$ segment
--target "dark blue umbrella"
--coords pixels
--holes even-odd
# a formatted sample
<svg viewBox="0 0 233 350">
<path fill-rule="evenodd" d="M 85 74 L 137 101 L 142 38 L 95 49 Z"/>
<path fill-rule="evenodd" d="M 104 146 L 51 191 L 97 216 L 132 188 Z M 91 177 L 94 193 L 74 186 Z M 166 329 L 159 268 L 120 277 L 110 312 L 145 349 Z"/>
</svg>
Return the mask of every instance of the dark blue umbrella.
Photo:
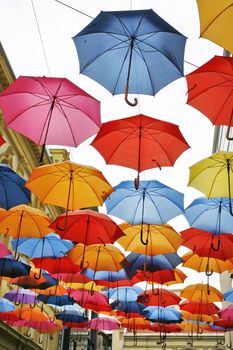
<svg viewBox="0 0 233 350">
<path fill-rule="evenodd" d="M 113 95 L 125 93 L 125 99 L 127 103 L 133 106 L 137 105 L 137 99 L 132 103 L 128 101 L 128 92 L 139 94 L 154 95 L 161 89 L 173 81 L 183 76 L 184 49 L 185 49 L 186 38 L 179 32 L 166 22 L 151 9 L 145 10 L 101 12 L 92 22 L 73 38 L 78 54 L 80 66 L 80 72 L 88 76 L 96 81 L 110 91 Z"/>
<path fill-rule="evenodd" d="M 183 200 L 184 202 L 184 194 L 177 191 L 155 180 L 149 180 L 147 181 L 140 181 L 138 189 L 135 189 L 135 185 L 133 181 L 124 181 L 114 187 L 115 191 L 111 194 L 105 202 L 108 214 L 116 216 L 126 221 L 131 224 L 162 224 L 166 223 L 171 219 L 179 215 L 184 213 Z"/>
<path fill-rule="evenodd" d="M 1 258 L 0 261 L 0 276 L 2 276 L 14 278 L 16 277 L 29 275 L 31 267 L 31 266 L 28 265 L 19 261 L 15 260 L 12 258 Z"/>
<path fill-rule="evenodd" d="M 120 316 L 121 315 L 124 315 L 128 317 L 133 316 L 132 314 L 142 314 L 142 311 L 145 307 L 145 305 L 141 303 L 134 301 L 128 302 L 116 300 L 117 301 L 112 302 L 111 305 L 112 309 L 115 310 L 119 311 Z"/>
<path fill-rule="evenodd" d="M 147 306 L 143 311 L 143 315 L 149 320 L 154 322 L 165 323 L 178 323 L 182 322 L 182 317 L 179 311 L 174 308 L 167 306 L 169 307 L 153 306 Z"/>
<path fill-rule="evenodd" d="M 56 318 L 65 322 L 74 322 L 78 323 L 79 322 L 86 322 L 88 319 L 85 317 L 84 316 L 82 312 L 74 310 L 70 310 L 66 311 L 61 312 L 56 315 Z"/>
<path fill-rule="evenodd" d="M 72 298 L 67 295 L 61 295 L 63 296 L 55 295 L 50 295 L 40 294 L 37 296 L 37 300 L 39 300 L 43 302 L 44 303 L 59 306 L 68 305 L 72 305 L 75 303 L 75 299 Z"/>
<path fill-rule="evenodd" d="M 57 285 L 58 281 L 58 280 L 50 276 L 49 274 L 42 271 L 42 276 L 46 279 L 45 282 L 40 283 L 36 283 L 36 279 L 32 277 L 30 277 L 21 283 L 18 283 L 16 284 L 25 289 L 43 289 L 43 290 L 53 286 Z M 35 280 L 35 284 L 34 282 Z"/>
<path fill-rule="evenodd" d="M 218 234 L 225 233 L 233 233 L 233 221 L 231 213 L 230 215 L 229 202 L 229 198 L 215 198 L 199 197 L 192 202 L 185 210 L 185 215 L 191 227 L 197 228 L 214 233 Z M 233 207 L 233 199 L 232 202 Z"/>
<path fill-rule="evenodd" d="M 131 268 L 135 270 L 141 270 L 153 272 L 156 271 L 170 269 L 168 270 L 174 269 L 178 265 L 183 262 L 182 258 L 178 255 L 175 253 L 171 253 L 152 256 L 151 256 L 133 252 L 128 255 L 127 255 L 126 259 L 130 265 Z"/>
<path fill-rule="evenodd" d="M 13 207 L 22 204 L 29 204 L 31 200 L 31 193 L 24 185 L 27 181 L 15 172 L 7 165 L 1 163 L 0 168 L 0 194 L 1 192 L 0 201 L 0 207 L 8 210 Z"/>
<path fill-rule="evenodd" d="M 30 237 L 15 239 L 11 241 L 13 249 L 17 249 L 18 252 L 23 254 L 32 258 L 51 257 L 63 257 L 67 251 L 71 249 L 73 245 L 69 240 L 65 240 L 61 239 L 59 235 L 54 233 L 52 233 L 47 235 L 42 238 L 38 238 Z"/>
</svg>

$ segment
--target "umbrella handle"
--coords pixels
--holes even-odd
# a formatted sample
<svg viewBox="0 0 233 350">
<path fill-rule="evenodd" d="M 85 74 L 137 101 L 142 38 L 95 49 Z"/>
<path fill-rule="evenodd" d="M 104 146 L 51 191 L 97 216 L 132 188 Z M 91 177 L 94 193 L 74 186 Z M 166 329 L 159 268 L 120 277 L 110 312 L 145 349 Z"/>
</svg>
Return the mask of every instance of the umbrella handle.
<svg viewBox="0 0 233 350">
<path fill-rule="evenodd" d="M 212 240 L 211 247 L 211 249 L 215 251 L 219 251 L 220 249 L 220 245 L 221 241 L 220 243 L 220 237 L 218 237 L 218 240 L 217 247 L 215 247 Z"/>
<path fill-rule="evenodd" d="M 134 98 L 134 102 L 130 102 L 128 99 L 128 90 L 129 88 L 128 83 L 127 81 L 125 88 L 125 100 L 127 104 L 133 107 L 137 105 L 138 103 L 138 99 L 136 98 Z"/>
<path fill-rule="evenodd" d="M 40 269 L 38 277 L 36 273 L 35 272 L 34 277 L 37 281 L 38 280 L 40 279 L 42 274 L 42 270 Z"/>
<path fill-rule="evenodd" d="M 147 245 L 148 243 L 148 237 L 144 242 L 143 235 L 143 227 L 141 227 L 140 234 L 140 238 L 141 242 L 143 245 Z"/>
<path fill-rule="evenodd" d="M 232 141 L 233 140 L 233 136 L 232 138 L 230 135 L 231 126 L 229 124 L 227 130 L 226 134 L 226 138 L 228 141 Z"/>
<path fill-rule="evenodd" d="M 29 304 L 30 308 L 33 309 L 36 307 L 36 297 L 35 300 L 33 304 Z"/>
<path fill-rule="evenodd" d="M 19 306 L 21 302 L 22 301 L 16 301 L 14 302 L 16 306 Z"/>
<path fill-rule="evenodd" d="M 40 159 L 39 162 L 42 163 L 43 161 L 43 159 L 45 151 L 45 142 L 42 146 Z"/>
<path fill-rule="evenodd" d="M 139 172 L 137 176 L 134 180 L 134 186 L 137 191 L 139 188 Z"/>
<path fill-rule="evenodd" d="M 43 343 L 43 339 L 40 335 L 39 340 L 39 344 L 42 344 Z"/>
</svg>

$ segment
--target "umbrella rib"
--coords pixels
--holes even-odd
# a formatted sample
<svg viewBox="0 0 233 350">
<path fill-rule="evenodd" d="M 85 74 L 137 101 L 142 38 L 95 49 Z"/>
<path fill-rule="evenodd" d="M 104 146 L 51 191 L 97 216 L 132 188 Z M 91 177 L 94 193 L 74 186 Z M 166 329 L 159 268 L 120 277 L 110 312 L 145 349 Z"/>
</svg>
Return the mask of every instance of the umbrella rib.
<svg viewBox="0 0 233 350">
<path fill-rule="evenodd" d="M 231 4 L 229 5 L 222 10 L 222 11 L 218 13 L 216 17 L 212 19 L 203 30 L 204 31 L 200 32 L 200 36 L 204 36 L 203 35 L 216 20 L 226 11 L 232 6 L 233 6 L 233 4 Z"/>
</svg>

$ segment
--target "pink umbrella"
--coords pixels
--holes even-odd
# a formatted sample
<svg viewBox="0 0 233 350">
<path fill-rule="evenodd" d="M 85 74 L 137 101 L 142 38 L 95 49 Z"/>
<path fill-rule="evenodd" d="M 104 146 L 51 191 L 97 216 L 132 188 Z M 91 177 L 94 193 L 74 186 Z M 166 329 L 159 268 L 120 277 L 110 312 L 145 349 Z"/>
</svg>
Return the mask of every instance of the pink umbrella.
<svg viewBox="0 0 233 350">
<path fill-rule="evenodd" d="M 4 243 L 0 241 L 0 258 L 4 257 L 11 254 L 11 252 L 9 251 Z"/>
<path fill-rule="evenodd" d="M 233 321 L 233 304 L 232 304 L 230 305 L 229 305 L 218 311 L 217 313 L 221 319 L 224 319 L 229 321 Z"/>
<path fill-rule="evenodd" d="M 70 297 L 74 298 L 79 305 L 83 307 L 90 308 L 90 306 L 103 306 L 108 305 L 108 300 L 106 296 L 103 293 L 95 291 L 77 290 L 72 289 L 70 293 Z"/>
<path fill-rule="evenodd" d="M 43 145 L 43 149 L 41 159 L 42 161 L 45 144 L 50 144 L 70 146 L 75 147 L 88 138 L 98 132 L 101 124 L 100 119 L 100 102 L 95 99 L 84 91 L 68 80 L 63 78 L 33 77 L 21 76 L 16 80 L 5 90 L 0 95 L 0 107 L 2 108 L 4 117 L 7 127 L 19 132 L 38 144 Z"/>
<path fill-rule="evenodd" d="M 120 322 L 115 319 L 108 317 L 101 317 L 92 319 L 88 322 L 88 326 L 90 329 L 101 330 L 109 330 L 107 331 L 118 329 L 120 328 Z"/>
</svg>

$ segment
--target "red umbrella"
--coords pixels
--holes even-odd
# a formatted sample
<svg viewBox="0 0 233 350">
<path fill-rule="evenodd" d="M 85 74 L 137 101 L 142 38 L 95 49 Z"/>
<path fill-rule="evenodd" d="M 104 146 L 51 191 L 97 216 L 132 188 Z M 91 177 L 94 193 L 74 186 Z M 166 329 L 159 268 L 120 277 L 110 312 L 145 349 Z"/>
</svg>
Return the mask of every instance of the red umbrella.
<svg viewBox="0 0 233 350">
<path fill-rule="evenodd" d="M 220 318 L 225 319 L 229 321 L 232 321 L 233 323 L 233 304 L 231 304 L 218 311 L 218 314 Z"/>
<path fill-rule="evenodd" d="M 180 309 L 184 311 L 190 312 L 194 314 L 198 314 L 211 315 L 216 314 L 219 310 L 218 306 L 215 304 L 211 302 L 212 303 L 204 303 L 197 301 L 198 302 L 182 301 L 179 305 Z"/>
<path fill-rule="evenodd" d="M 135 116 L 103 123 L 100 130 L 91 145 L 96 148 L 108 164 L 114 164 L 131 168 L 137 170 L 138 174 L 136 185 L 138 185 L 139 177 L 139 173 L 144 170 L 157 167 L 172 166 L 176 160 L 189 146 L 179 130 L 178 126 L 171 123 L 159 120 L 141 114 Z"/>
<path fill-rule="evenodd" d="M 140 282 L 145 281 L 158 284 L 166 284 L 168 285 L 178 283 L 183 283 L 187 276 L 181 271 L 179 269 L 176 269 L 172 270 L 163 270 L 152 272 L 147 271 L 146 274 L 143 272 L 139 272 L 132 278 L 132 282 L 136 283 Z"/>
<path fill-rule="evenodd" d="M 70 294 L 70 297 L 74 298 L 79 305 L 83 307 L 87 307 L 84 305 L 95 306 L 103 306 L 108 305 L 108 300 L 106 296 L 103 293 L 95 291 L 77 290 L 72 290 Z"/>
<path fill-rule="evenodd" d="M 169 290 L 167 290 L 163 288 L 153 288 L 153 289 L 142 292 L 138 297 L 137 301 L 142 303 L 146 305 L 147 306 L 159 306 L 166 307 L 166 306 L 179 304 L 181 300 L 181 298 L 173 292 Z"/>
<path fill-rule="evenodd" d="M 45 270 L 52 274 L 57 274 L 58 277 L 60 273 L 71 273 L 76 274 L 74 273 L 80 272 L 80 267 L 72 262 L 69 257 L 62 257 L 58 258 L 35 258 L 31 260 L 35 266 L 43 270 Z"/>
<path fill-rule="evenodd" d="M 76 242 L 86 244 L 84 245 L 103 243 L 112 243 L 125 234 L 118 226 L 108 215 L 104 214 L 88 209 L 84 210 L 79 210 L 71 211 L 66 214 L 63 214 L 56 218 L 56 220 L 49 226 L 60 235 L 62 239 L 67 239 Z M 64 223 L 66 223 L 65 231 L 64 228 Z"/>
<path fill-rule="evenodd" d="M 225 261 L 233 257 L 233 238 L 232 234 L 221 234 L 215 235 L 209 232 L 200 229 L 194 228 L 189 228 L 179 233 L 185 241 L 181 244 L 193 250 L 197 254 L 202 257 L 209 257 Z"/>
<path fill-rule="evenodd" d="M 156 332 L 169 333 L 174 333 L 181 332 L 181 329 L 179 325 L 177 324 L 176 324 L 154 323 L 149 328 L 149 330 Z"/>
<path fill-rule="evenodd" d="M 214 325 L 228 329 L 233 329 L 233 320 L 229 320 L 221 318 L 222 319 L 218 319 L 213 322 L 214 324 Z"/>
<path fill-rule="evenodd" d="M 38 144 L 43 145 L 43 151 L 45 144 L 72 146 L 75 147 L 98 131 L 101 124 L 100 119 L 100 102 L 95 99 L 84 91 L 68 80 L 64 78 L 38 77 L 20 76 L 5 90 L 0 94 L 0 104 L 7 127 L 19 132 Z M 41 160 L 43 156 L 42 151 Z"/>
<path fill-rule="evenodd" d="M 188 99 L 187 103 L 199 110 L 210 119 L 211 122 L 215 125 L 229 125 L 226 137 L 229 138 L 230 128 L 233 124 L 233 96 L 232 92 L 233 84 L 233 58 L 231 57 L 216 56 L 191 73 L 186 76 L 188 87 Z"/>
</svg>

